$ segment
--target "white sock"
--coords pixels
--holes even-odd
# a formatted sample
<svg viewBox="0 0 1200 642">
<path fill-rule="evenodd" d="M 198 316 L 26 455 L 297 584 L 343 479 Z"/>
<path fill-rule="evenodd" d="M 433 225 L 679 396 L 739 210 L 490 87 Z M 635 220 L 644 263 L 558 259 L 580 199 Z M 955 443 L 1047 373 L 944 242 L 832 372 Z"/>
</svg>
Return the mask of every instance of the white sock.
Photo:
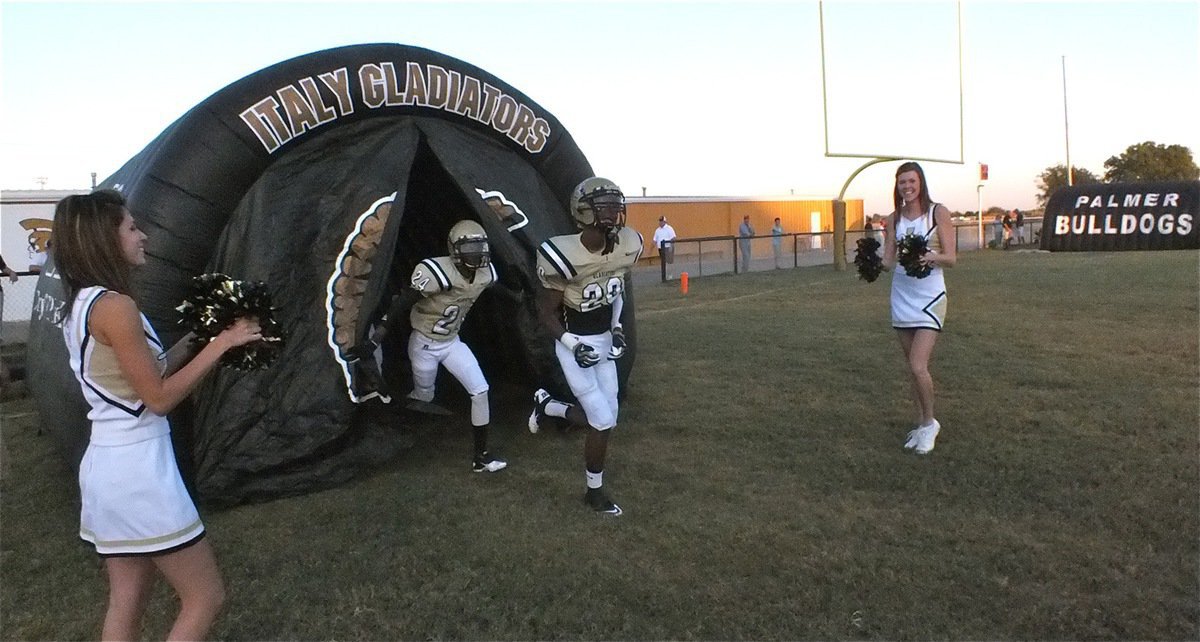
<svg viewBox="0 0 1200 642">
<path fill-rule="evenodd" d="M 554 417 L 565 418 L 570 405 L 556 400 L 552 400 L 546 403 L 545 414 Z"/>
<path fill-rule="evenodd" d="M 594 473 L 590 471 L 585 470 L 587 481 L 587 487 L 590 489 L 597 489 L 602 487 L 603 477 L 603 472 L 598 472 Z"/>
</svg>

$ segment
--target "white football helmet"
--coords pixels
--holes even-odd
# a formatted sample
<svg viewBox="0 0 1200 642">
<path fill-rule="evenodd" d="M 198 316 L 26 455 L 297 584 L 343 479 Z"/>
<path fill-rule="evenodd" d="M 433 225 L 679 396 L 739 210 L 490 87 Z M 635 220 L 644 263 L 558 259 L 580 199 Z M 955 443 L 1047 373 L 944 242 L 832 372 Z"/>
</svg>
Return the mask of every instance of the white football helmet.
<svg viewBox="0 0 1200 642">
<path fill-rule="evenodd" d="M 471 220 L 463 220 L 458 222 L 451 228 L 448 238 L 449 257 L 457 265 L 472 269 L 487 267 L 490 263 L 490 250 L 486 233 L 483 227 L 478 222 Z"/>
<path fill-rule="evenodd" d="M 599 177 L 590 177 L 578 184 L 572 191 L 570 202 L 571 213 L 580 228 L 593 225 L 610 235 L 624 227 L 626 219 L 625 198 L 620 188 L 610 180 Z"/>
</svg>

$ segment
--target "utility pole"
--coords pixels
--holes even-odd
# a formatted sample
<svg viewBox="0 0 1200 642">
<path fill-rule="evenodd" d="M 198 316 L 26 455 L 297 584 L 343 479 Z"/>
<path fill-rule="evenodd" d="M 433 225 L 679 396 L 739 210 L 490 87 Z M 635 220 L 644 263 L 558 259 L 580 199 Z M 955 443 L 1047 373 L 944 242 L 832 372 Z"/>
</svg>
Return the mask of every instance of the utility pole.
<svg viewBox="0 0 1200 642">
<path fill-rule="evenodd" d="M 1066 169 L 1068 186 L 1073 186 L 1073 171 L 1070 158 L 1069 137 L 1069 126 L 1067 104 L 1067 87 L 1066 78 L 1065 55 L 1062 55 L 1062 62 L 1063 93 L 1064 113 L 1064 128 L 1066 159 Z"/>
</svg>

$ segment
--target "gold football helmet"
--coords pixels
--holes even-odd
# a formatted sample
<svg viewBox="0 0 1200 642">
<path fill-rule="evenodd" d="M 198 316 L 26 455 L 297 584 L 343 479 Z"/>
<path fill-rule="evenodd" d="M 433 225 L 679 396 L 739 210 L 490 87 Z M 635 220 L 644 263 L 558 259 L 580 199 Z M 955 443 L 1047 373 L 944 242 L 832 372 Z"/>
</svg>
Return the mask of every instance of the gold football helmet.
<svg viewBox="0 0 1200 642">
<path fill-rule="evenodd" d="M 449 257 L 457 265 L 472 269 L 476 269 L 488 266 L 490 262 L 490 250 L 486 233 L 483 227 L 478 222 L 471 220 L 463 220 L 458 222 L 451 228 L 448 238 Z"/>
<path fill-rule="evenodd" d="M 570 202 L 571 213 L 580 228 L 595 225 L 608 234 L 613 234 L 625 225 L 626 217 L 625 198 L 620 188 L 610 180 L 599 177 L 590 177 L 578 184 L 572 192 Z"/>
</svg>

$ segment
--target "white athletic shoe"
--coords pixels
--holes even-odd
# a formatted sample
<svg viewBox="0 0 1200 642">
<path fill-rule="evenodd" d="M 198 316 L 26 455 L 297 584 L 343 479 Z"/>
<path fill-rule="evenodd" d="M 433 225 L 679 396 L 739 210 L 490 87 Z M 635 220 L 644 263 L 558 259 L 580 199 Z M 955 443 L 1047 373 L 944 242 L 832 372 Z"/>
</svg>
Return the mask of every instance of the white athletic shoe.
<svg viewBox="0 0 1200 642">
<path fill-rule="evenodd" d="M 528 419 L 528 428 L 530 432 L 535 434 L 539 432 L 540 428 L 540 421 L 544 415 L 545 409 L 547 404 L 551 399 L 551 395 L 545 390 L 540 388 L 534 392 L 535 407 Z"/>
<path fill-rule="evenodd" d="M 940 424 L 935 418 L 931 424 L 920 429 L 914 452 L 922 455 L 927 454 L 933 450 L 935 446 L 935 441 L 940 429 Z"/>
<path fill-rule="evenodd" d="M 919 437 L 920 428 L 915 428 L 907 433 L 907 439 L 903 447 L 906 450 L 911 450 L 916 447 Z"/>
<path fill-rule="evenodd" d="M 480 456 L 473 458 L 472 471 L 478 473 L 483 472 L 497 472 L 506 468 L 507 464 L 504 460 L 496 459 L 486 452 Z"/>
</svg>

